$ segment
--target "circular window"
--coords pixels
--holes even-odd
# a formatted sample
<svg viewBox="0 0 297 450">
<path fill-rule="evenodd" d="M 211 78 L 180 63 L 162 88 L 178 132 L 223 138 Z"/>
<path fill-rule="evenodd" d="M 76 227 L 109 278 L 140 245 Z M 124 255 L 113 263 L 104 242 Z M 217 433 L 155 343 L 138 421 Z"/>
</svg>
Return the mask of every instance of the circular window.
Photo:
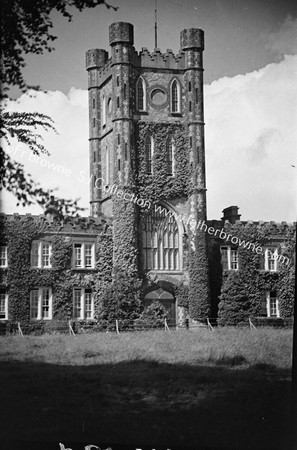
<svg viewBox="0 0 297 450">
<path fill-rule="evenodd" d="M 159 106 L 163 105 L 166 101 L 167 97 L 166 98 L 166 94 L 162 89 L 158 88 L 155 88 L 151 93 L 151 100 L 154 105 Z"/>
</svg>

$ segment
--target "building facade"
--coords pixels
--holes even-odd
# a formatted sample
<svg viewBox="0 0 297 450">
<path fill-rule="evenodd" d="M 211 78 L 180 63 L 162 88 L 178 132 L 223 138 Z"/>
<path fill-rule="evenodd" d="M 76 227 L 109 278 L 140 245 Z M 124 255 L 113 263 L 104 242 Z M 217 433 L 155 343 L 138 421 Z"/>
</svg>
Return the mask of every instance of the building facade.
<svg viewBox="0 0 297 450">
<path fill-rule="evenodd" d="M 292 257 L 293 227 L 286 224 L 242 223 L 236 206 L 225 208 L 223 218 L 218 221 L 207 221 L 203 102 L 203 68 L 204 32 L 199 29 L 184 29 L 180 35 L 180 52 L 175 56 L 170 49 L 163 53 L 157 48 L 151 53 L 144 47 L 139 53 L 133 48 L 133 25 L 121 22 L 112 24 L 109 29 L 110 55 L 103 49 L 93 49 L 86 52 L 86 66 L 88 74 L 89 114 L 90 212 L 89 218 L 62 217 L 53 199 L 48 205 L 43 216 L 1 216 L 0 319 L 6 330 L 18 321 L 26 331 L 57 330 L 70 320 L 84 328 L 100 329 L 101 325 L 114 320 L 111 304 L 105 301 L 111 286 L 124 278 L 127 286 L 139 286 L 140 307 L 138 313 L 157 299 L 166 309 L 169 326 L 184 325 L 186 318 L 192 324 L 205 323 L 208 317 L 229 324 L 221 317 L 232 317 L 228 284 L 233 279 L 239 285 L 250 275 L 247 265 L 252 268 L 259 290 L 247 289 L 247 297 L 240 295 L 249 313 L 234 317 L 230 323 L 243 321 L 249 316 L 275 318 L 292 316 L 291 302 L 281 301 L 280 289 L 287 272 L 278 269 L 285 267 L 290 271 L 294 264 Z M 228 240 L 223 235 L 230 227 Z M 248 245 L 242 246 L 244 238 Z"/>
</svg>

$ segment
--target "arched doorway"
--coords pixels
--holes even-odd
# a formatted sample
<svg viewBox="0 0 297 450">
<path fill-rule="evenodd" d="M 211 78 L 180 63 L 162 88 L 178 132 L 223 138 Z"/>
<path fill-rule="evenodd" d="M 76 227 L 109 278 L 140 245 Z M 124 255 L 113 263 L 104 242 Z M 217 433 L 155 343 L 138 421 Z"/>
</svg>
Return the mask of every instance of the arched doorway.
<svg viewBox="0 0 297 450">
<path fill-rule="evenodd" d="M 176 301 L 174 297 L 170 292 L 166 291 L 161 288 L 159 288 L 159 289 L 151 291 L 147 294 L 145 295 L 144 302 L 145 306 L 149 306 L 153 301 L 159 301 L 165 308 L 168 312 L 168 317 L 167 322 L 169 327 L 175 327 L 176 325 Z"/>
</svg>

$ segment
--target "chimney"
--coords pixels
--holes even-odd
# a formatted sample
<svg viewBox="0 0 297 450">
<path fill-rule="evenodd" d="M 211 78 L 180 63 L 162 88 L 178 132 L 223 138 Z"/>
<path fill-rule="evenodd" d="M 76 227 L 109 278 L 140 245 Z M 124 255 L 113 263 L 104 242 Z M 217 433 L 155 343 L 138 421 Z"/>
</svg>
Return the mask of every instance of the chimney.
<svg viewBox="0 0 297 450">
<path fill-rule="evenodd" d="M 223 221 L 227 221 L 227 220 L 232 224 L 234 224 L 238 219 L 239 221 L 241 216 L 238 212 L 239 207 L 237 206 L 229 206 L 222 211 L 223 213 L 223 217 L 220 219 Z"/>
</svg>

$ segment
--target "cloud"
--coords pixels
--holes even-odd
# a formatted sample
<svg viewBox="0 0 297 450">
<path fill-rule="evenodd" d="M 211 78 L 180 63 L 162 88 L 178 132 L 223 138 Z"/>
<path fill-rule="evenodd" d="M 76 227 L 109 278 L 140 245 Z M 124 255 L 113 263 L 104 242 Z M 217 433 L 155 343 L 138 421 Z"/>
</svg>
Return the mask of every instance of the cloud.
<svg viewBox="0 0 297 450">
<path fill-rule="evenodd" d="M 297 171 L 290 166 L 297 161 L 296 151 L 297 137 L 296 125 L 297 113 L 297 91 L 296 84 L 297 56 L 286 56 L 281 62 L 270 64 L 258 71 L 229 78 L 223 78 L 205 87 L 206 156 L 208 193 L 208 214 L 210 218 L 220 216 L 220 212 L 223 208 L 234 204 L 239 206 L 244 219 L 259 220 L 296 221 L 296 185 Z"/>
<path fill-rule="evenodd" d="M 52 92 L 38 92 L 30 97 L 30 93 L 23 95 L 16 101 L 11 101 L 8 110 L 31 112 L 37 111 L 49 115 L 54 121 L 58 133 L 40 131 L 44 139 L 44 144 L 51 156 L 42 155 L 36 158 L 25 146 L 15 143 L 8 149 L 12 158 L 24 164 L 26 171 L 45 188 L 58 188 L 57 196 L 68 198 L 81 198 L 80 205 L 88 208 L 89 202 L 88 174 L 89 170 L 88 123 L 88 98 L 87 91 L 71 88 L 67 96 L 58 91 Z M 11 213 L 16 211 L 16 201 L 12 195 L 5 192 L 2 196 L 2 210 Z M 34 214 L 43 213 L 39 205 L 25 208 L 18 208 L 18 212 L 23 213 L 30 212 Z M 84 173 L 83 178 L 80 173 Z"/>
<path fill-rule="evenodd" d="M 270 64 L 257 71 L 215 81 L 205 87 L 206 156 L 208 209 L 208 218 L 219 218 L 223 208 L 234 204 L 239 206 L 243 219 L 259 220 L 296 221 L 296 187 L 297 169 L 291 166 L 297 166 L 296 146 L 297 142 L 297 90 L 296 86 L 297 56 L 288 55 L 281 62 Z M 89 200 L 88 176 L 89 170 L 88 127 L 88 106 L 87 91 L 72 88 L 66 96 L 60 92 L 36 93 L 35 98 L 25 94 L 16 102 L 11 102 L 9 108 L 19 111 L 38 111 L 49 115 L 54 119 L 59 135 L 47 132 L 44 136 L 44 142 L 52 156 L 34 159 L 27 149 L 15 146 L 10 150 L 14 158 L 24 163 L 27 170 L 45 187 L 58 187 L 57 195 L 72 198 L 81 197 L 81 206 L 88 208 Z M 16 201 L 5 193 L 3 207 L 5 211 L 11 213 L 16 211 Z M 42 212 L 39 207 L 18 208 L 19 213 L 29 212 L 38 214 Z"/>
<path fill-rule="evenodd" d="M 280 27 L 278 31 L 271 33 L 267 34 L 263 34 L 260 39 L 264 44 L 267 50 L 269 50 L 280 59 L 285 55 L 289 55 L 296 54 L 297 44 L 297 19 L 292 18 L 289 14 L 285 20 Z"/>
</svg>

